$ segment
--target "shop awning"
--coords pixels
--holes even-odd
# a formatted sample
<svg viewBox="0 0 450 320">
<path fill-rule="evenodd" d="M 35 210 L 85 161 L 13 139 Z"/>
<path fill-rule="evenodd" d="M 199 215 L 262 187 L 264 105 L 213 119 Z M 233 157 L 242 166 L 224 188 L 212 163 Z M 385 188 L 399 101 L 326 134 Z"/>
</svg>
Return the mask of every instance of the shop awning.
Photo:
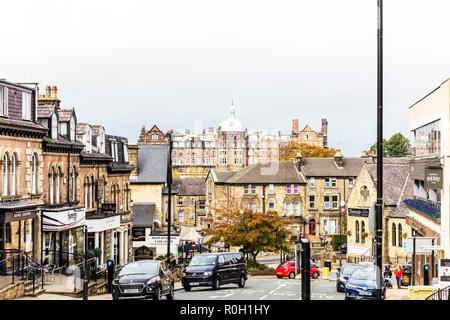
<svg viewBox="0 0 450 320">
<path fill-rule="evenodd" d="M 85 225 L 85 208 L 76 208 L 78 209 L 73 209 L 57 211 L 43 211 L 43 224 L 42 229 L 47 232 L 52 231 L 61 231 L 70 229 L 80 227 Z"/>
<path fill-rule="evenodd" d="M 133 227 L 152 227 L 153 223 L 154 214 L 155 208 L 155 203 L 144 203 L 140 202 L 142 203 L 133 203 Z"/>
<path fill-rule="evenodd" d="M 92 233 L 101 232 L 112 229 L 118 228 L 120 225 L 120 215 L 117 215 L 113 216 L 95 219 L 86 219 L 86 224 L 88 228 L 88 233 Z"/>
</svg>

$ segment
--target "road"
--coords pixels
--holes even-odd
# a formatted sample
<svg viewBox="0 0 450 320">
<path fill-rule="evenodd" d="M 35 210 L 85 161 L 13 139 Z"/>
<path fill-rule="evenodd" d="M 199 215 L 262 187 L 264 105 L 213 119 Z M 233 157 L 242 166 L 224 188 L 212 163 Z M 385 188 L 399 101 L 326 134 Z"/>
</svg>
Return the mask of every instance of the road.
<svg viewBox="0 0 450 320">
<path fill-rule="evenodd" d="M 266 276 L 265 278 L 252 278 L 248 280 L 244 288 L 240 288 L 235 284 L 223 285 L 220 290 L 214 290 L 208 287 L 194 287 L 189 293 L 182 290 L 176 291 L 175 295 L 175 299 L 186 300 L 275 300 L 297 300 L 301 299 L 301 281 L 297 280 L 271 278 Z M 336 292 L 336 284 L 334 281 L 322 280 L 311 280 L 311 300 L 344 300 L 344 294 Z"/>
</svg>

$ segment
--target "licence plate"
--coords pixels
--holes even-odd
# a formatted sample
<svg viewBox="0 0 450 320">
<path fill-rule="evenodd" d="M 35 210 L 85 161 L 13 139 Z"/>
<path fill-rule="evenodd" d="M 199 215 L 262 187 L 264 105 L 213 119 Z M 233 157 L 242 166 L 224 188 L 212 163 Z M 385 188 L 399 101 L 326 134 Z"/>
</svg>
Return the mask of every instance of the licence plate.
<svg viewBox="0 0 450 320">
<path fill-rule="evenodd" d="M 282 275 L 282 272 L 277 272 L 278 275 Z"/>
<path fill-rule="evenodd" d="M 124 293 L 138 293 L 139 291 L 139 289 L 126 289 L 125 288 Z"/>
<path fill-rule="evenodd" d="M 372 294 L 371 292 L 360 291 L 360 295 L 369 296 L 373 295 Z"/>
<path fill-rule="evenodd" d="M 191 282 L 190 285 L 192 286 L 196 286 L 200 284 L 197 282 Z"/>
</svg>

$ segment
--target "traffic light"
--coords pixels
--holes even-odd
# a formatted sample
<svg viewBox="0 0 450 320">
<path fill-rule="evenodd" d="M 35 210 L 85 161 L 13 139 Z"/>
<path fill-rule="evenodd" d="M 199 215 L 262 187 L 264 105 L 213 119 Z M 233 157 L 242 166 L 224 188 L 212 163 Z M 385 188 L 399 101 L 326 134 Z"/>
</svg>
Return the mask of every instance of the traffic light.
<svg viewBox="0 0 450 320">
<path fill-rule="evenodd" d="M 424 264 L 423 267 L 424 281 L 424 285 L 429 285 L 430 283 L 430 268 L 429 264 Z"/>
</svg>

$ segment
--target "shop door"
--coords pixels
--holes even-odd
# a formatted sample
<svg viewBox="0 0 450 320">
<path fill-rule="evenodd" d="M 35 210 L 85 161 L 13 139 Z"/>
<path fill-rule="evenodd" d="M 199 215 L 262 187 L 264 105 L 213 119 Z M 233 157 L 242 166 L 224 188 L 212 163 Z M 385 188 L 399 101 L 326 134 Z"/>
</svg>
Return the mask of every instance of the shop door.
<svg viewBox="0 0 450 320">
<path fill-rule="evenodd" d="M 61 250 L 60 255 L 60 266 L 68 266 L 69 256 L 69 232 L 67 231 L 63 231 L 59 233 L 60 235 L 60 246 Z"/>
</svg>

